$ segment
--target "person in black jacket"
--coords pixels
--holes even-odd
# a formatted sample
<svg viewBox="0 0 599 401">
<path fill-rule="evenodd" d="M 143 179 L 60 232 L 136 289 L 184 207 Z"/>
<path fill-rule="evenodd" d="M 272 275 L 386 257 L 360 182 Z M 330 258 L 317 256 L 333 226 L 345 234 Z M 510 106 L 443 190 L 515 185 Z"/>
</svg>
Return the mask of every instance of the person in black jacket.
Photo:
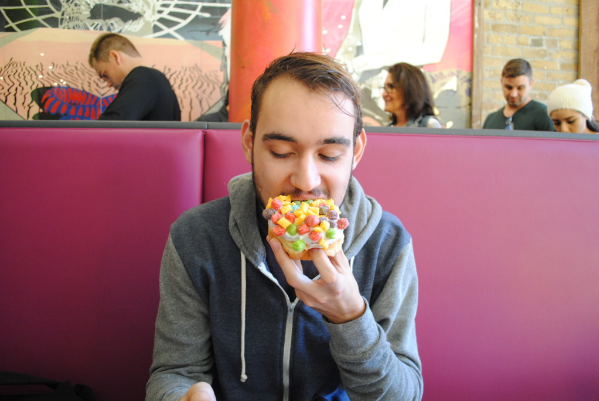
<svg viewBox="0 0 599 401">
<path fill-rule="evenodd" d="M 229 96 L 229 90 L 227 89 L 226 93 L 222 100 L 222 105 L 218 111 L 205 114 L 199 117 L 196 121 L 215 122 L 228 122 L 229 118 L 228 112 L 229 110 L 229 104 L 228 100 Z"/>
<path fill-rule="evenodd" d="M 127 38 L 115 33 L 105 33 L 97 38 L 92 45 L 88 60 L 90 65 L 107 84 L 118 91 L 118 95 L 100 116 L 99 120 L 141 120 L 164 121 L 181 121 L 181 113 L 179 103 L 168 79 L 163 73 L 155 69 L 143 66 L 143 59 L 135 47 Z"/>
</svg>

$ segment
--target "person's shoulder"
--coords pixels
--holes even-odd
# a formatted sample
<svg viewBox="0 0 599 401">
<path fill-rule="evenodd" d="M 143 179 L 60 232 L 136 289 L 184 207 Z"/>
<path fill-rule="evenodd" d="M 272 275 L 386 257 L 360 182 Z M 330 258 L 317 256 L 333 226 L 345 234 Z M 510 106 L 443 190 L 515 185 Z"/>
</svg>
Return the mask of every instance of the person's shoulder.
<svg viewBox="0 0 599 401">
<path fill-rule="evenodd" d="M 165 75 L 160 71 L 154 68 L 143 66 L 138 66 L 133 68 L 129 74 L 128 77 L 134 78 L 135 80 L 142 81 L 153 82 L 158 79 L 158 80 L 167 79 Z"/>
<path fill-rule="evenodd" d="M 503 126 L 499 127 L 495 127 L 492 125 L 496 125 L 499 121 L 499 123 L 503 124 L 505 119 L 504 114 L 503 116 L 504 107 L 501 107 L 501 108 L 495 111 L 490 113 L 486 118 L 483 125 L 483 128 L 503 128 Z"/>
<path fill-rule="evenodd" d="M 443 128 L 443 126 L 438 118 L 434 115 L 427 115 L 429 116 L 425 116 L 424 126 L 428 128 Z"/>
<path fill-rule="evenodd" d="M 223 221 L 228 221 L 231 205 L 228 197 L 224 197 L 208 202 L 199 205 L 187 210 L 180 215 L 173 225 L 173 229 L 181 229 L 185 230 L 188 227 L 209 227 L 223 224 Z"/>
<path fill-rule="evenodd" d="M 402 247 L 410 241 L 411 237 L 409 233 L 399 218 L 395 215 L 387 211 L 383 210 L 381 218 L 375 231 L 379 235 L 383 237 L 395 237 L 402 245 Z"/>
<path fill-rule="evenodd" d="M 544 112 L 543 113 L 547 114 L 547 106 L 544 104 L 540 102 L 533 99 L 532 98 L 528 105 L 531 110 L 540 111 Z"/>
</svg>

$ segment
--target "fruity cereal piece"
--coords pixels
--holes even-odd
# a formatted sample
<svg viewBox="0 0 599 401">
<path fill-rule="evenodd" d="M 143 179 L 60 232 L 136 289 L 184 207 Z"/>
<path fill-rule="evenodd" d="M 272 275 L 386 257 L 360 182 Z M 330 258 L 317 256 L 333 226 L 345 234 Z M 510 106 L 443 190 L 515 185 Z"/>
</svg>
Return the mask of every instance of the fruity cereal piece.
<svg viewBox="0 0 599 401">
<path fill-rule="evenodd" d="M 319 225 L 320 223 L 320 218 L 319 220 L 318 216 L 312 215 L 308 215 L 307 217 L 306 215 L 305 222 L 306 224 L 311 227 L 315 227 Z"/>
<path fill-rule="evenodd" d="M 272 229 L 273 233 L 277 236 L 281 236 L 285 234 L 286 232 L 286 231 L 283 227 L 279 226 L 274 226 Z"/>
<path fill-rule="evenodd" d="M 294 212 L 289 212 L 285 213 L 285 218 L 291 222 L 292 223 L 294 223 L 296 218 L 296 216 L 292 213 Z"/>
<path fill-rule="evenodd" d="M 329 246 L 328 242 L 324 239 L 326 238 L 321 238 L 319 242 L 318 242 L 321 247 L 325 250 L 327 250 Z"/>
<path fill-rule="evenodd" d="M 279 198 L 274 198 L 276 199 L 272 199 L 271 203 L 271 207 L 276 210 L 279 210 L 281 207 L 283 203 Z"/>
<path fill-rule="evenodd" d="M 322 233 L 320 232 L 312 231 L 311 233 L 310 231 L 309 238 L 313 241 L 318 242 L 321 238 L 322 237 Z"/>
<path fill-rule="evenodd" d="M 297 217 L 294 223 L 299 227 L 300 226 L 304 223 L 305 217 L 304 215 L 299 216 L 301 217 Z"/>
<path fill-rule="evenodd" d="M 306 244 L 303 240 L 299 239 L 295 241 L 294 241 L 292 246 L 295 251 L 298 252 L 302 252 L 304 249 L 306 245 Z"/>
<path fill-rule="evenodd" d="M 287 228 L 288 226 L 292 224 L 292 223 L 285 218 L 286 217 L 281 217 L 277 222 L 278 225 L 284 228 Z"/>
<path fill-rule="evenodd" d="M 347 218 L 340 218 L 337 223 L 337 228 L 342 230 L 348 227 L 349 226 L 349 222 Z"/>
<path fill-rule="evenodd" d="M 299 225 L 298 230 L 298 234 L 302 235 L 306 234 L 310 232 L 310 228 L 306 223 Z"/>
<path fill-rule="evenodd" d="M 270 208 L 265 208 L 262 214 L 264 218 L 268 220 L 272 218 L 272 217 L 276 212 L 274 209 Z"/>
</svg>

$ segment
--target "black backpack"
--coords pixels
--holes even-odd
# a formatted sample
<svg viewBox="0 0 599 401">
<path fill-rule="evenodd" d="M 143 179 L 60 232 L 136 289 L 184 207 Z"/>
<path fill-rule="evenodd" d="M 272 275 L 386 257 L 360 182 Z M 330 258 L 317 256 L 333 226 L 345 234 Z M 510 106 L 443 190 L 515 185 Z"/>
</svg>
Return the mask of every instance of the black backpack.
<svg viewBox="0 0 599 401">
<path fill-rule="evenodd" d="M 87 386 L 80 384 L 71 387 L 70 381 L 61 382 L 21 373 L 9 372 L 0 372 L 0 386 L 6 385 L 19 386 L 44 385 L 54 390 L 52 393 L 38 394 L 2 395 L 0 387 L 0 401 L 96 401 L 96 398 L 91 389 Z"/>
</svg>

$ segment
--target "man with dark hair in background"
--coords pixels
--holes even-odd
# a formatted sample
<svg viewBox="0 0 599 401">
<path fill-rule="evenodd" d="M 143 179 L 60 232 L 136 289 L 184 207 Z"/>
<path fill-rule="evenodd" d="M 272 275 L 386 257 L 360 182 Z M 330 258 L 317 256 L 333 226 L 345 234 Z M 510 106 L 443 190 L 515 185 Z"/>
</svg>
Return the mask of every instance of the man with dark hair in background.
<svg viewBox="0 0 599 401">
<path fill-rule="evenodd" d="M 547 109 L 545 105 L 530 98 L 529 93 L 533 86 L 532 69 L 531 65 L 524 59 L 511 59 L 504 67 L 502 73 L 501 82 L 503 93 L 507 103 L 504 107 L 488 115 L 482 128 L 489 129 L 527 130 L 544 131 L 554 131 L 553 124 L 547 113 Z"/>
<path fill-rule="evenodd" d="M 88 60 L 89 64 L 109 86 L 115 88 L 118 92 L 117 96 L 99 118 L 101 120 L 139 120 L 162 121 L 181 121 L 181 113 L 179 103 L 168 79 L 163 73 L 155 69 L 143 66 L 143 59 L 135 47 L 127 38 L 115 33 L 106 33 L 99 36 L 92 45 Z"/>
</svg>

